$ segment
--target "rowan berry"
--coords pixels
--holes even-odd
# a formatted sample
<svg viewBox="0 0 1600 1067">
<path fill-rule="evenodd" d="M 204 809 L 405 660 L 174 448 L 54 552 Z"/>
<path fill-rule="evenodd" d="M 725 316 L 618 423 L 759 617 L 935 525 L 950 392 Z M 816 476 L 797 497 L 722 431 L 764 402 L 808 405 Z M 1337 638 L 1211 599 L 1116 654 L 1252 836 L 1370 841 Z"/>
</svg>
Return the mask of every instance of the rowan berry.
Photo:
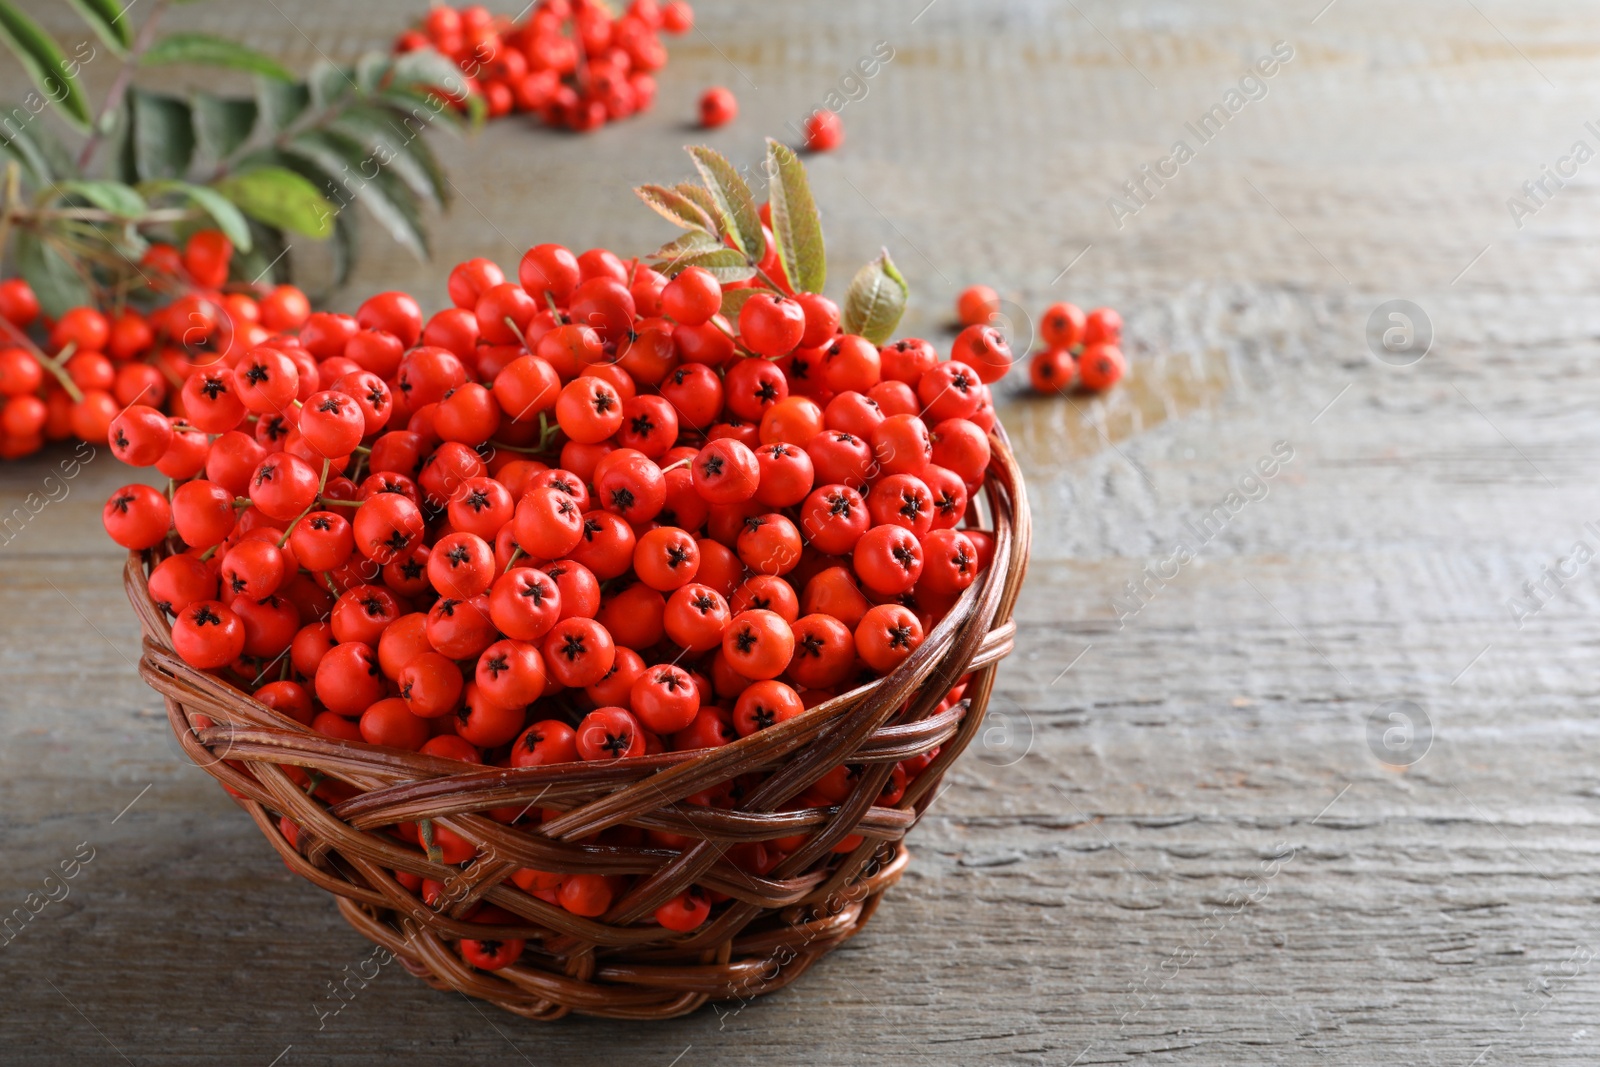
<svg viewBox="0 0 1600 1067">
<path fill-rule="evenodd" d="M 151 487 L 140 484 L 132 484 L 119 489 L 107 500 L 102 513 L 103 523 L 108 533 L 115 542 L 130 550 L 141 550 L 151 548 L 163 541 L 173 524 L 172 508 L 164 495 Z"/>
<path fill-rule="evenodd" d="M 759 483 L 760 467 L 754 452 L 742 443 L 729 438 L 722 438 L 711 442 L 699 451 L 691 465 L 696 490 L 702 498 L 712 504 L 731 504 L 749 500 L 755 493 Z"/>
<path fill-rule="evenodd" d="M 1077 362 L 1070 350 L 1063 348 L 1052 348 L 1035 354 L 1029 362 L 1029 382 L 1034 391 L 1045 394 L 1064 393 L 1072 384 L 1077 372 Z"/>
<path fill-rule="evenodd" d="M 853 550 L 852 558 L 854 570 L 864 585 L 875 593 L 886 596 L 909 592 L 923 573 L 924 553 L 921 545 L 911 531 L 897 525 L 881 525 L 868 530 L 859 540 Z"/>
<path fill-rule="evenodd" d="M 850 675 L 855 659 L 854 638 L 851 629 L 839 619 L 826 615 L 814 614 L 801 617 L 793 626 L 793 657 L 787 669 L 788 677 L 808 690 L 825 688 L 837 685 Z"/>
<path fill-rule="evenodd" d="M 579 757 L 585 760 L 610 760 L 644 755 L 645 742 L 639 721 L 632 713 L 622 707 L 603 707 L 591 712 L 580 722 L 576 732 L 576 746 Z M 592 887 L 587 895 L 573 894 L 574 900 L 584 909 L 594 909 L 595 903 Z M 590 913 L 567 904 L 567 886 L 563 885 L 562 894 L 563 905 L 578 914 Z M 571 885 L 574 879 L 569 879 L 567 885 Z"/>
<path fill-rule="evenodd" d="M 1092 310 L 1085 316 L 1081 340 L 1085 347 L 1099 344 L 1120 345 L 1121 340 L 1122 318 L 1118 312 L 1108 306 Z"/>
<path fill-rule="evenodd" d="M 1113 343 L 1097 343 L 1086 345 L 1079 357 L 1079 368 L 1080 380 L 1084 388 L 1094 391 L 1104 391 L 1117 383 L 1125 373 L 1126 365 L 1120 349 Z"/>
<path fill-rule="evenodd" d="M 836 113 L 830 110 L 820 109 L 810 115 L 805 124 L 805 147 L 812 152 L 823 152 L 832 150 L 842 143 L 844 136 L 842 121 Z"/>
<path fill-rule="evenodd" d="M 781 682 L 769 679 L 754 682 L 739 695 L 734 707 L 733 725 L 741 737 L 788 720 L 805 712 L 803 701 L 793 688 Z"/>
<path fill-rule="evenodd" d="M 548 674 L 562 685 L 571 688 L 582 688 L 599 681 L 611 667 L 615 657 L 615 646 L 608 631 L 593 619 L 567 618 L 558 622 L 543 639 L 542 650 Z"/>
<path fill-rule="evenodd" d="M 578 760 L 575 731 L 565 723 L 558 720 L 544 720 L 529 726 L 516 740 L 511 749 L 511 765 L 517 767 L 534 766 L 571 762 Z"/>
<path fill-rule="evenodd" d="M 780 295 L 766 292 L 759 292 L 744 303 L 739 312 L 739 337 L 746 348 L 760 356 L 773 359 L 787 355 L 797 347 L 805 330 L 805 317 L 803 307 L 794 300 Z"/>
<path fill-rule="evenodd" d="M 202 670 L 214 670 L 230 664 L 243 653 L 246 636 L 243 623 L 232 610 L 220 602 L 207 600 L 193 603 L 179 612 L 172 626 L 172 647 L 187 664 Z"/>
<path fill-rule="evenodd" d="M 715 128 L 731 122 L 738 114 L 737 100 L 731 91 L 721 85 L 706 90 L 699 100 L 700 119 L 702 127 Z"/>
<path fill-rule="evenodd" d="M 697 929 L 704 924 L 710 913 L 712 903 L 702 894 L 692 887 L 658 907 L 654 914 L 655 921 L 664 928 L 676 932 L 686 933 Z M 668 4 L 669 9 L 676 5 Z"/>
<path fill-rule="evenodd" d="M 1000 311 L 1000 297 L 993 288 L 983 285 L 972 285 L 961 291 L 957 300 L 957 318 L 963 326 L 987 325 Z"/>
<path fill-rule="evenodd" d="M 775 612 L 753 609 L 741 613 L 733 618 L 723 636 L 722 650 L 730 665 L 743 676 L 757 680 L 775 678 L 786 670 L 795 651 L 796 639 L 787 622 Z"/>
<path fill-rule="evenodd" d="M 1006 375 L 1013 361 L 1012 354 L 1004 335 L 995 327 L 988 325 L 972 325 L 965 328 L 957 337 L 952 346 L 951 361 L 959 362 L 975 369 L 985 384 L 997 381 Z"/>
</svg>

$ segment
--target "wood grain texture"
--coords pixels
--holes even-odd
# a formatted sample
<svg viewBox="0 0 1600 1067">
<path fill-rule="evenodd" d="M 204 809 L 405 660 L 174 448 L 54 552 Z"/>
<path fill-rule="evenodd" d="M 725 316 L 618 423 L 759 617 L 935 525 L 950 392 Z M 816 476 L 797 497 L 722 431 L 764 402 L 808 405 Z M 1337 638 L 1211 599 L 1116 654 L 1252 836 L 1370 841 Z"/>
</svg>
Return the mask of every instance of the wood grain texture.
<svg viewBox="0 0 1600 1067">
<path fill-rule="evenodd" d="M 1054 298 L 1119 305 L 1128 320 L 1134 379 L 1106 401 L 1045 402 L 1007 393 L 1001 408 L 1029 478 L 1039 535 L 1015 655 L 1003 666 L 991 725 L 910 841 L 916 860 L 865 933 L 779 996 L 662 1025 L 530 1024 L 433 992 L 391 966 L 334 1015 L 330 989 L 369 953 L 319 892 L 291 877 L 207 776 L 182 765 L 155 700 L 133 673 L 137 634 L 117 581 L 122 555 L 97 532 L 99 502 L 129 475 L 103 453 L 0 547 L 1 912 L 17 906 L 83 841 L 96 850 L 70 888 L 0 950 L 0 1061 L 19 1064 L 629 1063 L 1200 1064 L 1593 1064 L 1600 1055 L 1597 943 L 1596 570 L 1581 568 L 1520 628 L 1507 603 L 1582 540 L 1600 549 L 1596 422 L 1595 183 L 1586 169 L 1517 228 L 1505 201 L 1592 132 L 1600 10 L 1595 3 L 1323 0 L 1213 2 L 1071 0 L 704 3 L 698 33 L 676 42 L 655 114 L 579 139 L 501 124 L 452 150 L 459 203 L 436 229 L 440 263 L 485 253 L 507 263 L 535 240 L 645 250 L 663 228 L 632 200 L 631 184 L 687 174 L 681 142 L 707 140 L 743 161 L 813 106 L 881 39 L 896 55 L 845 111 L 846 147 L 809 165 L 827 221 L 834 286 L 885 244 L 914 287 L 908 331 L 939 337 L 958 286 L 985 280 L 1033 312 Z M 239 33 L 294 65 L 381 45 L 411 4 L 220 1 L 181 9 L 193 26 Z M 1105 204 L 1282 39 L 1296 55 L 1119 230 Z M 1294 457 L 1134 613 L 1113 607 L 1280 442 Z M 1363 333 L 1374 307 L 1397 296 L 1423 306 L 1436 334 L 1426 359 L 1401 369 L 1372 358 Z M 1382 765 L 1368 745 L 1368 717 L 1393 699 L 1415 701 L 1435 729 L 1431 751 L 1405 771 Z M 442 303 L 442 275 L 414 263 L 375 239 L 348 299 L 400 285 Z M 0 521 L 38 492 L 63 453 L 0 468 Z M 740 95 L 741 120 L 707 137 L 679 122 L 713 82 Z M 64 35 L 77 31 L 64 3 L 25 3 Z M 0 87 L 17 96 L 21 73 L 4 66 Z"/>
</svg>

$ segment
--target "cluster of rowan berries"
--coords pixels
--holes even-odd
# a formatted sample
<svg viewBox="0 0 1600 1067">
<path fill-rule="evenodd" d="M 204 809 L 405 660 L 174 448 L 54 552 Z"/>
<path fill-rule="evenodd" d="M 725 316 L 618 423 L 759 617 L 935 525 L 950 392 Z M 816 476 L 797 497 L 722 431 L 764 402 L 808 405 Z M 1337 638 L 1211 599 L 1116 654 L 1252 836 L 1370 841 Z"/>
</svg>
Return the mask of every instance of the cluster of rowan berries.
<svg viewBox="0 0 1600 1067">
<path fill-rule="evenodd" d="M 1072 303 L 1057 302 L 1046 309 L 1040 321 L 1040 335 L 1045 347 L 1031 358 L 1028 369 L 1030 386 L 1039 394 L 1060 394 L 1074 387 L 1093 392 L 1107 391 L 1125 376 L 1126 360 L 1120 348 L 1122 319 L 1116 310 L 1105 306 L 1086 313 Z M 957 316 L 968 330 L 985 327 L 1000 314 L 1001 300 L 995 289 L 978 284 L 964 289 L 957 298 Z"/>
<path fill-rule="evenodd" d="M 540 0 L 521 23 L 491 13 L 482 5 L 431 7 L 416 28 L 403 32 L 394 45 L 397 54 L 432 48 L 456 62 L 464 84 L 439 89 L 461 107 L 472 97 L 481 97 L 488 117 L 495 118 L 518 112 L 535 114 L 548 125 L 586 132 L 652 107 L 656 93 L 654 73 L 664 66 L 668 56 L 658 33 L 683 34 L 693 28 L 693 8 L 682 0 L 634 0 L 619 17 L 598 0 Z"/>
<path fill-rule="evenodd" d="M 0 459 L 15 459 L 38 451 L 46 442 L 75 436 L 90 443 L 105 444 L 112 421 L 125 407 L 137 404 L 161 410 L 201 362 L 216 359 L 216 352 L 252 347 L 276 332 L 297 329 L 311 313 L 306 295 L 293 286 L 280 286 L 255 296 L 239 292 L 223 293 L 234 248 L 222 232 L 207 230 L 192 235 L 182 250 L 167 244 L 152 245 L 140 264 L 152 290 L 175 297 L 147 314 L 127 306 L 109 313 L 90 306 L 73 307 L 54 321 L 43 316 L 34 290 L 20 277 L 0 282 Z"/>
<path fill-rule="evenodd" d="M 147 588 L 172 619 L 172 646 L 188 664 L 221 676 L 288 718 L 321 734 L 476 764 L 518 767 L 717 747 L 789 719 L 904 662 L 991 561 L 995 543 L 968 506 L 988 470 L 994 414 L 987 385 L 1009 370 L 1012 357 L 999 336 L 962 335 L 947 361 L 926 341 L 906 338 L 880 346 L 841 330 L 840 308 L 821 294 L 757 291 L 723 317 L 724 285 L 698 266 L 669 277 L 600 248 L 579 255 L 548 243 L 528 250 L 512 278 L 486 258 L 458 264 L 447 280 L 452 306 L 428 318 L 406 293 L 379 293 L 351 316 L 324 312 L 217 352 L 183 381 L 179 417 L 136 403 L 110 422 L 110 448 L 120 459 L 170 478 L 168 491 L 133 483 L 112 494 L 102 513 L 111 538 L 131 550 L 155 550 Z M 520 871 L 515 884 L 578 915 L 602 915 L 628 879 Z M 472 859 L 474 846 L 441 826 L 402 824 L 392 832 L 452 864 Z M 723 897 L 693 888 L 655 913 L 664 928 L 693 930 Z M 861 768 L 838 766 L 793 803 L 824 807 L 846 798 Z M 734 847 L 732 862 L 764 874 L 805 837 Z M 491 969 L 516 961 L 520 943 L 462 943 L 468 961 Z M 682 836 L 615 827 L 600 841 L 682 848 Z M 892 805 L 934 754 L 899 763 L 879 802 Z M 755 781 L 739 778 L 688 800 L 731 806 Z M 351 794 L 339 781 L 304 784 L 332 803 Z M 507 823 L 555 816 L 537 808 L 489 813 Z M 426 897 L 440 886 L 397 874 Z M 945 696 L 945 708 L 961 700 L 965 679 Z"/>
</svg>

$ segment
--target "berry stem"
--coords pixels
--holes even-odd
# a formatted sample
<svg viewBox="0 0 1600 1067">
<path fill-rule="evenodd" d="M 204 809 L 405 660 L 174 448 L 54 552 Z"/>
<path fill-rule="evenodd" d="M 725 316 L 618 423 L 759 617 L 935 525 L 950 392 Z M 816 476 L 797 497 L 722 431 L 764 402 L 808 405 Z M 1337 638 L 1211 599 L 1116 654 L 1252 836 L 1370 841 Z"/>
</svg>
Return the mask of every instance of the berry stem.
<svg viewBox="0 0 1600 1067">
<path fill-rule="evenodd" d="M 326 487 L 332 460 L 325 457 L 317 491 L 312 501 L 286 528 L 283 536 L 277 544 L 280 549 L 286 545 L 295 527 L 313 510 L 318 506 L 318 501 Z"/>
<path fill-rule="evenodd" d="M 433 823 L 431 819 L 424 819 L 419 821 L 419 833 L 430 860 L 436 863 L 443 863 L 442 851 L 435 842 Z"/>
<path fill-rule="evenodd" d="M 759 276 L 773 292 L 781 295 L 786 293 L 786 289 L 782 287 L 763 270 L 757 265 L 751 264 L 754 268 Z"/>
<path fill-rule="evenodd" d="M 14 211 L 21 210 L 13 205 L 21 205 L 20 177 L 21 171 L 18 162 L 12 161 L 6 164 L 4 175 L 3 198 L 0 202 L 0 248 L 4 248 L 9 237 Z"/>
<path fill-rule="evenodd" d="M 60 363 L 43 353 L 24 332 L 4 317 L 0 315 L 0 327 L 13 342 L 25 350 L 47 371 L 55 377 L 74 402 L 82 402 L 83 394 Z M 70 343 L 62 349 L 61 358 L 69 357 L 76 346 Z"/>
<path fill-rule="evenodd" d="M 503 316 L 503 321 L 508 328 L 515 334 L 521 347 L 527 352 L 531 354 L 532 350 L 528 344 L 524 333 L 510 316 Z"/>
</svg>

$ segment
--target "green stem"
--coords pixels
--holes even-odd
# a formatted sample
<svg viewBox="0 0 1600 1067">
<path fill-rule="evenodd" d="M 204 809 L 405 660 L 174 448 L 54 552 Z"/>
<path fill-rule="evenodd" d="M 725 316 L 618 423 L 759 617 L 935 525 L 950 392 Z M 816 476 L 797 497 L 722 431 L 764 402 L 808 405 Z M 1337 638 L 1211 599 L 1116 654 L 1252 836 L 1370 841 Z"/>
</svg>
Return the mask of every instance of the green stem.
<svg viewBox="0 0 1600 1067">
<path fill-rule="evenodd" d="M 786 292 L 785 288 L 781 286 L 756 264 L 749 264 L 756 269 L 757 273 L 775 293 L 782 295 Z"/>
<path fill-rule="evenodd" d="M 546 450 L 541 447 L 515 446 L 495 441 L 488 442 L 492 448 L 520 454 L 537 455 L 542 453 Z"/>
<path fill-rule="evenodd" d="M 89 135 L 78 157 L 77 167 L 80 172 L 86 171 L 102 139 L 106 116 L 120 106 L 142 57 L 154 42 L 156 26 L 171 0 L 155 0 L 151 13 L 141 28 L 99 110 L 95 116 Z"/>
<path fill-rule="evenodd" d="M 284 534 L 278 543 L 279 548 L 285 547 L 294 529 L 300 521 L 317 508 L 319 499 L 326 486 L 331 467 L 331 460 L 325 457 L 316 496 L 306 509 L 287 526 Z"/>
<path fill-rule="evenodd" d="M 14 161 L 7 163 L 4 174 L 3 200 L 0 203 L 0 230 L 0 252 L 5 249 L 13 219 L 13 206 L 21 202 L 20 179 L 20 165 Z"/>
<path fill-rule="evenodd" d="M 17 345 L 27 351 L 39 363 L 41 367 L 55 377 L 74 402 L 82 402 L 83 395 L 61 364 L 44 354 L 23 331 L 3 317 L 0 317 L 0 329 Z M 62 350 L 62 359 L 69 357 L 74 347 L 71 343 Z"/>
<path fill-rule="evenodd" d="M 31 210 L 19 208 L 10 209 L 5 221 L 40 222 L 64 220 L 94 223 L 107 223 L 151 225 L 182 221 L 197 217 L 199 212 L 189 209 L 159 209 L 135 216 L 123 215 L 95 208 L 70 207 Z"/>
<path fill-rule="evenodd" d="M 433 862 L 443 864 L 442 852 L 435 842 L 435 838 L 433 824 L 431 819 L 424 819 L 419 821 L 419 835 L 429 857 Z"/>
</svg>

